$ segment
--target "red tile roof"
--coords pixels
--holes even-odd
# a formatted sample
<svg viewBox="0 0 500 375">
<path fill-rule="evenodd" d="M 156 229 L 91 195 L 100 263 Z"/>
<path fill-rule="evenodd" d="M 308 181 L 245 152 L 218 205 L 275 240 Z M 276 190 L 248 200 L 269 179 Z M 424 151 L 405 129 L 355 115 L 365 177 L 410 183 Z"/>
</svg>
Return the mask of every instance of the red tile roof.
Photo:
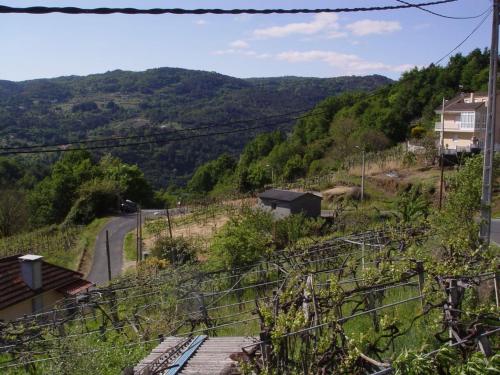
<svg viewBox="0 0 500 375">
<path fill-rule="evenodd" d="M 82 278 L 83 274 L 42 261 L 42 287 L 40 291 L 34 291 L 22 280 L 20 262 L 18 259 L 20 255 L 8 256 L 0 259 L 0 310 L 7 307 L 33 297 L 38 293 L 45 292 L 52 290 L 57 290 L 62 293 L 67 294 L 75 294 L 82 290 L 91 286 L 93 284 Z"/>
</svg>

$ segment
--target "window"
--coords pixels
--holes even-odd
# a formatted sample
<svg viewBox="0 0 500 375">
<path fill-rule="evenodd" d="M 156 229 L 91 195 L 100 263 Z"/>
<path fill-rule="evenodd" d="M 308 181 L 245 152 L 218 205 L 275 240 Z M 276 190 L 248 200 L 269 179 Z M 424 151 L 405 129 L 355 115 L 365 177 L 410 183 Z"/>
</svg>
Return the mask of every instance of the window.
<svg viewBox="0 0 500 375">
<path fill-rule="evenodd" d="M 463 129 L 473 129 L 474 127 L 475 113 L 473 112 L 462 112 L 460 116 L 460 128 Z"/>
</svg>

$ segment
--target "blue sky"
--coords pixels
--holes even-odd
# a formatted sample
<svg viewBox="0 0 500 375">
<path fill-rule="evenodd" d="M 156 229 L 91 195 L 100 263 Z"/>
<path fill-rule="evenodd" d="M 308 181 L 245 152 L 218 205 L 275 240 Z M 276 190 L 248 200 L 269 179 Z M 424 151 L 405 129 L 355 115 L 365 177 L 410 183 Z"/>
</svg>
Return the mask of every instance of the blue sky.
<svg viewBox="0 0 500 375">
<path fill-rule="evenodd" d="M 451 20 L 437 17 L 417 9 L 391 11 L 313 15 L 283 15 L 225 16 L 209 15 L 200 16 L 182 15 L 141 16 L 113 15 L 109 16 L 87 15 L 0 15 L 0 79 L 20 80 L 68 75 L 84 75 L 118 69 L 137 71 L 164 66 L 213 71 L 238 77 L 256 77 L 289 75 L 327 77 L 355 74 L 381 74 L 397 79 L 404 70 L 414 66 L 425 66 L 437 60 L 452 49 L 479 23 L 480 19 L 466 20 Z M 1 0 L 0 4 L 14 6 L 31 6 L 35 5 L 92 7 L 109 6 L 117 7 L 250 8 L 313 8 L 397 5 L 396 0 L 307 0 L 226 1 L 108 0 L 47 0 L 39 1 L 17 0 Z M 477 15 L 491 5 L 491 0 L 460 0 L 454 3 L 430 7 L 434 11 L 449 15 Z M 464 53 L 489 46 L 492 21 L 488 20 L 458 51 Z"/>
</svg>

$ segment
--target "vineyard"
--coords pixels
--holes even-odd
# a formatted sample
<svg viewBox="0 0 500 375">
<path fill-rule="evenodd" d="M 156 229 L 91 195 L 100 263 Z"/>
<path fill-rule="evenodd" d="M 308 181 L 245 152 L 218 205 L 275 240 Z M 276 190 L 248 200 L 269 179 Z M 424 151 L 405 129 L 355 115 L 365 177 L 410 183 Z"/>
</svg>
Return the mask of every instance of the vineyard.
<svg viewBox="0 0 500 375">
<path fill-rule="evenodd" d="M 466 267 L 455 267 L 452 273 L 427 250 L 434 240 L 425 227 L 398 226 L 335 237 L 318 242 L 310 240 L 286 249 L 271 251 L 255 263 L 238 269 L 209 271 L 197 264 L 159 270 L 155 261 L 141 263 L 137 275 L 117 280 L 107 287 L 94 290 L 83 296 L 62 301 L 57 309 L 0 325 L 0 369 L 7 374 L 82 374 L 87 373 L 114 374 L 128 371 L 165 337 L 174 335 L 188 337 L 201 333 L 211 336 L 250 336 L 254 341 L 243 349 L 247 354 L 239 365 L 244 373 L 277 374 L 405 374 L 498 373 L 500 356 L 496 354 L 499 342 L 498 277 L 493 254 L 486 250 L 467 260 Z"/>
</svg>

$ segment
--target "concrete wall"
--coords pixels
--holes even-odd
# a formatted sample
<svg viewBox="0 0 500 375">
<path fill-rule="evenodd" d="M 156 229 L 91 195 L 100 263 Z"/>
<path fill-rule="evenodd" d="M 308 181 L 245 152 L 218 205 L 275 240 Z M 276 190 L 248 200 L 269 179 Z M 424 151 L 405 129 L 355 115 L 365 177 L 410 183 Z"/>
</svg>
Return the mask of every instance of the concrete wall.
<svg viewBox="0 0 500 375">
<path fill-rule="evenodd" d="M 21 317 L 24 315 L 29 315 L 34 313 L 33 308 L 33 303 L 32 299 L 29 299 L 8 307 L 0 311 L 0 320 L 4 320 L 7 321 L 16 319 Z M 56 291 L 52 290 L 44 293 L 40 296 L 42 300 L 43 306 L 43 310 L 41 311 L 46 311 L 52 309 L 54 305 L 64 297 L 62 294 Z"/>
<path fill-rule="evenodd" d="M 445 149 L 456 149 L 457 146 L 462 147 L 467 147 L 472 145 L 472 137 L 475 136 L 479 140 L 481 145 L 483 144 L 484 136 L 484 131 L 479 131 L 464 133 L 466 132 L 451 132 L 445 131 L 444 134 L 444 142 L 443 142 Z"/>
</svg>

